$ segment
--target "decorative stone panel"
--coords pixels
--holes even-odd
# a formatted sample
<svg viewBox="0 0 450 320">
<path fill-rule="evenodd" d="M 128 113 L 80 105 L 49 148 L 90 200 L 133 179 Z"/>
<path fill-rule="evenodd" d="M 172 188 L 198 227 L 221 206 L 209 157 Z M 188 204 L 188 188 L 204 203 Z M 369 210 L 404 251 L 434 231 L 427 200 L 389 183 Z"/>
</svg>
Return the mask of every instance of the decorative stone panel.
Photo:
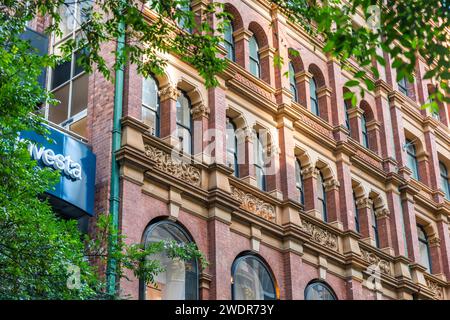
<svg viewBox="0 0 450 320">
<path fill-rule="evenodd" d="M 338 239 L 337 235 L 333 234 L 330 232 L 308 221 L 302 220 L 301 228 L 307 233 L 311 236 L 310 240 L 326 247 L 335 251 L 338 251 Z"/>
<path fill-rule="evenodd" d="M 433 292 L 433 295 L 435 299 L 439 300 L 443 300 L 444 298 L 443 287 L 437 283 L 437 282 L 430 279 L 426 278 L 426 283 L 429 290 Z"/>
<path fill-rule="evenodd" d="M 157 168 L 162 171 L 170 175 L 194 186 L 200 187 L 201 182 L 201 173 L 199 169 L 179 159 L 173 157 L 169 154 L 157 148 L 150 145 L 145 145 L 145 153 L 147 157 L 154 161 Z"/>
<path fill-rule="evenodd" d="M 389 262 L 385 260 L 380 258 L 375 254 L 371 252 L 361 249 L 362 259 L 367 262 L 371 265 L 376 265 L 380 268 L 380 272 L 385 274 L 387 275 L 391 275 L 391 271 Z"/>
<path fill-rule="evenodd" d="M 272 222 L 276 222 L 275 208 L 272 204 L 267 203 L 250 193 L 248 193 L 233 186 L 231 186 L 231 197 L 241 202 L 240 208 L 250 212 L 265 219 Z"/>
</svg>

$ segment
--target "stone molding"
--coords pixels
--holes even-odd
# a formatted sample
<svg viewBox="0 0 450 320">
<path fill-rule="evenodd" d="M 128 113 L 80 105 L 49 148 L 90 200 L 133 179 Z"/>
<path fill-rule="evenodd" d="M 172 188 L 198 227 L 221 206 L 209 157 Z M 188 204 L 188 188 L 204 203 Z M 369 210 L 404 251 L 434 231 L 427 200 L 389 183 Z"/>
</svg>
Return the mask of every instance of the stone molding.
<svg viewBox="0 0 450 320">
<path fill-rule="evenodd" d="M 361 250 L 361 256 L 363 260 L 367 262 L 371 265 L 375 265 L 380 268 L 380 272 L 389 275 L 391 275 L 390 263 L 386 260 L 382 259 L 375 254 L 366 250 L 362 249 Z"/>
<path fill-rule="evenodd" d="M 200 187 L 201 183 L 201 171 L 193 166 L 181 160 L 182 159 L 173 158 L 170 154 L 150 145 L 146 144 L 145 147 L 145 155 L 149 158 L 155 162 L 155 166 L 160 170 L 170 175 L 194 186 Z"/>
<path fill-rule="evenodd" d="M 334 234 L 308 221 L 302 219 L 301 224 L 301 229 L 310 235 L 310 240 L 323 246 L 335 251 L 338 251 L 338 237 Z"/>
<path fill-rule="evenodd" d="M 239 189 L 233 186 L 230 186 L 231 192 L 231 196 L 232 198 L 241 202 L 240 208 L 247 211 L 252 213 L 262 218 L 271 222 L 276 222 L 275 206 L 264 201 L 252 194 Z"/>
</svg>

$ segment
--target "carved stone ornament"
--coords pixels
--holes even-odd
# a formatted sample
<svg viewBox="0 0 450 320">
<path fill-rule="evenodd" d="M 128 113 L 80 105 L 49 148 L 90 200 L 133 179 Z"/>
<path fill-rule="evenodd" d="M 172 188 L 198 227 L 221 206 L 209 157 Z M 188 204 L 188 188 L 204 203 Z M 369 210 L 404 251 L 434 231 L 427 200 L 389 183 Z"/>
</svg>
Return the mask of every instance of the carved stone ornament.
<svg viewBox="0 0 450 320">
<path fill-rule="evenodd" d="M 307 233 L 311 236 L 310 240 L 326 247 L 333 250 L 338 251 L 338 239 L 336 235 L 331 233 L 330 232 L 307 221 L 302 220 L 301 228 Z"/>
<path fill-rule="evenodd" d="M 158 92 L 161 101 L 164 101 L 168 99 L 177 100 L 181 94 L 181 93 L 176 87 L 169 85 L 165 87 Z"/>
<path fill-rule="evenodd" d="M 319 171 L 316 167 L 312 166 L 309 166 L 301 170 L 301 175 L 302 173 L 303 178 L 310 178 L 312 176 L 317 176 L 319 172 Z"/>
<path fill-rule="evenodd" d="M 339 188 L 340 184 L 339 183 L 336 179 L 332 178 L 324 182 L 323 185 L 326 191 L 328 191 Z"/>
<path fill-rule="evenodd" d="M 426 278 L 426 282 L 428 289 L 433 292 L 434 298 L 436 298 L 438 300 L 444 300 L 443 287 L 441 286 L 436 282 Z"/>
<path fill-rule="evenodd" d="M 145 155 L 155 162 L 158 169 L 170 175 L 190 184 L 194 186 L 200 186 L 201 182 L 201 173 L 199 169 L 189 164 L 184 162 L 180 159 L 174 158 L 169 154 L 161 150 L 149 145 L 145 145 Z"/>
<path fill-rule="evenodd" d="M 275 206 L 272 205 L 263 201 L 252 194 L 248 193 L 237 188 L 231 185 L 231 197 L 241 202 L 240 208 L 250 212 L 265 219 L 272 222 L 276 222 Z"/>
<path fill-rule="evenodd" d="M 380 272 L 389 275 L 391 274 L 390 266 L 389 262 L 385 260 L 380 258 L 376 255 L 375 254 L 365 250 L 361 249 L 362 259 L 367 262 L 371 265 L 375 265 L 380 268 Z"/>
<path fill-rule="evenodd" d="M 365 208 L 371 208 L 373 203 L 371 199 L 369 198 L 361 198 L 356 200 L 356 205 L 358 209 Z"/>
<path fill-rule="evenodd" d="M 380 208 L 375 211 L 375 215 L 377 218 L 381 218 L 388 217 L 390 214 L 390 212 L 388 208 Z"/>
<path fill-rule="evenodd" d="M 199 103 L 195 105 L 191 108 L 192 119 L 196 119 L 203 116 L 206 117 L 208 117 L 210 113 L 210 109 L 202 103 Z"/>
</svg>

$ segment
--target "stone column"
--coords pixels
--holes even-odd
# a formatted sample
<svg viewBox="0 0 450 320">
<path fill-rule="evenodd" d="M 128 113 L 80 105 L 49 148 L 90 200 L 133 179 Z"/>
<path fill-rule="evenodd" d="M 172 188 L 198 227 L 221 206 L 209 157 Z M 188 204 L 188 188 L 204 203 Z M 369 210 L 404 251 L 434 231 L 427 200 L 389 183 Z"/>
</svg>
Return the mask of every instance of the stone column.
<svg viewBox="0 0 450 320">
<path fill-rule="evenodd" d="M 400 93 L 396 92 L 389 93 L 389 98 L 391 118 L 394 139 L 395 153 L 395 157 L 398 164 L 399 173 L 404 179 L 409 179 L 409 172 L 401 168 L 406 166 L 406 154 L 403 149 L 403 147 L 405 144 L 405 139 L 401 106 L 402 103 L 404 103 L 404 98 Z"/>
<path fill-rule="evenodd" d="M 332 178 L 325 181 L 324 183 L 326 195 L 327 213 L 328 222 L 342 230 L 343 226 L 340 220 L 340 205 L 339 198 L 340 186 L 338 180 Z"/>
<path fill-rule="evenodd" d="M 362 109 L 356 106 L 355 107 L 351 107 L 348 112 L 350 123 L 351 130 L 350 131 L 351 137 L 355 140 L 360 143 L 362 142 L 361 118 L 363 113 Z"/>
<path fill-rule="evenodd" d="M 431 268 L 433 270 L 428 270 L 428 272 L 434 274 L 439 275 L 443 273 L 443 263 L 441 255 L 440 243 L 441 241 L 438 236 L 439 235 L 433 235 L 435 236 L 429 238 L 429 248 L 430 252 Z"/>
<path fill-rule="evenodd" d="M 342 152 L 337 154 L 337 160 L 336 164 L 337 170 L 337 175 L 340 187 L 339 193 L 340 215 L 340 221 L 342 222 L 344 230 L 355 230 L 356 228 L 354 220 L 353 197 L 353 193 L 351 177 L 350 163 L 349 156 Z"/>
<path fill-rule="evenodd" d="M 235 44 L 235 53 L 236 63 L 238 64 L 245 69 L 248 69 L 249 65 L 249 40 L 253 34 L 253 33 L 243 28 L 237 30 L 233 33 Z"/>
<path fill-rule="evenodd" d="M 294 152 L 295 145 L 293 132 L 294 130 L 293 126 L 293 122 L 289 119 L 283 116 L 278 121 L 278 127 L 280 151 L 280 166 L 281 186 L 281 190 L 285 200 L 290 199 L 299 202 L 299 196 L 296 187 L 296 179 L 295 164 L 296 158 Z"/>
<path fill-rule="evenodd" d="M 244 139 L 245 143 L 243 144 L 244 152 L 239 152 L 239 154 L 244 155 L 243 161 L 240 161 L 239 168 L 240 175 L 242 180 L 256 187 L 256 182 L 254 162 L 254 142 L 255 136 L 254 131 L 250 128 L 246 128 L 244 131 Z"/>
<path fill-rule="evenodd" d="M 422 182 L 428 186 L 430 186 L 430 173 L 429 156 L 428 152 L 424 150 L 421 154 L 417 154 L 417 159 L 419 176 L 418 179 Z"/>
<path fill-rule="evenodd" d="M 429 168 L 429 178 L 430 186 L 434 191 L 438 191 L 441 187 L 440 182 L 440 174 L 439 161 L 436 147 L 435 130 L 434 132 L 435 127 L 433 123 L 429 117 L 424 124 L 424 129 L 425 147 L 429 156 L 428 166 Z M 444 203 L 444 195 L 439 192 L 434 192 L 434 200 L 439 203 Z"/>
<path fill-rule="evenodd" d="M 383 207 L 376 210 L 375 214 L 377 221 L 378 230 L 379 244 L 380 249 L 386 249 L 390 255 L 392 254 L 391 249 L 392 250 L 391 230 L 390 229 L 391 225 L 390 218 L 390 213 L 389 209 Z"/>
<path fill-rule="evenodd" d="M 360 198 L 356 200 L 359 217 L 360 232 L 363 241 L 365 241 L 370 244 L 375 245 L 375 236 L 373 232 L 372 225 L 372 200 L 368 198 Z"/>
<path fill-rule="evenodd" d="M 214 134 L 214 137 L 207 137 L 211 144 L 210 146 L 212 150 L 211 154 L 214 158 L 216 163 L 222 164 L 226 164 L 226 115 L 225 100 L 226 100 L 224 88 L 221 86 L 216 87 L 208 89 L 208 100 L 210 113 L 209 118 L 209 132 Z"/>
<path fill-rule="evenodd" d="M 400 198 L 400 194 L 398 191 L 398 186 L 391 181 L 386 184 L 387 207 L 390 212 L 390 223 L 391 245 L 396 256 L 407 256 L 406 247 L 404 240 L 404 219 L 402 213 L 402 206 Z"/>
<path fill-rule="evenodd" d="M 380 134 L 380 128 L 381 126 L 379 122 L 375 120 L 372 120 L 367 123 L 368 136 L 369 144 L 369 148 L 373 151 L 378 155 L 381 155 L 380 148 L 381 143 Z"/>
<path fill-rule="evenodd" d="M 261 66 L 261 79 L 266 82 L 270 85 L 273 86 L 275 83 L 274 68 L 275 70 L 274 62 L 274 58 L 275 50 L 271 47 L 267 46 L 262 48 L 259 51 Z"/>
<path fill-rule="evenodd" d="M 284 240 L 284 248 L 285 252 L 283 254 L 284 264 L 285 284 L 286 300 L 298 300 L 303 299 L 302 280 L 301 272 L 303 261 L 302 263 L 303 248 L 301 244 L 291 239 Z"/>
<path fill-rule="evenodd" d="M 301 71 L 295 75 L 295 79 L 296 79 L 299 102 L 302 106 L 309 110 L 311 110 L 310 101 L 310 90 L 309 83 L 311 78 L 312 80 L 313 75 L 307 71 Z"/>
<path fill-rule="evenodd" d="M 328 86 L 323 86 L 317 90 L 317 94 L 319 107 L 319 111 L 320 117 L 330 123 L 331 123 L 332 119 L 331 110 L 331 96 L 332 92 L 331 88 L 327 87 Z"/>
<path fill-rule="evenodd" d="M 303 178 L 305 198 L 304 209 L 306 211 L 316 210 L 317 192 L 318 192 L 317 187 L 317 176 L 319 172 L 314 166 L 309 166 L 302 170 L 302 176 Z"/>
<path fill-rule="evenodd" d="M 438 234 L 438 238 L 441 239 L 440 246 L 440 255 L 442 258 L 442 272 L 446 277 L 448 282 L 450 279 L 450 237 L 448 225 L 449 226 L 448 217 L 445 213 L 440 213 L 437 217 L 436 225 Z"/>
<path fill-rule="evenodd" d="M 203 152 L 207 145 L 207 141 L 204 136 L 207 132 L 206 131 L 208 128 L 208 121 L 210 112 L 209 108 L 201 102 L 192 106 L 191 111 L 193 126 L 192 135 L 193 133 L 192 142 L 192 153 L 197 160 L 201 162 L 206 161 L 204 162 L 210 163 L 210 157 L 205 158 L 205 154 Z"/>
<path fill-rule="evenodd" d="M 176 104 L 177 100 L 181 93 L 176 87 L 169 85 L 159 91 L 160 101 L 160 135 L 161 139 L 165 141 L 174 146 L 178 145 L 179 141 L 176 135 Z"/>
<path fill-rule="evenodd" d="M 413 194 L 408 190 L 401 188 L 401 195 L 403 212 L 405 228 L 405 232 L 408 250 L 408 257 L 413 261 L 420 264 L 419 246 L 417 230 L 417 225 L 414 206 L 415 202 L 413 198 Z"/>
<path fill-rule="evenodd" d="M 339 61 L 334 58 L 330 58 L 327 63 L 328 74 L 329 78 L 331 93 L 331 118 L 329 118 L 329 122 L 330 122 L 335 126 L 343 125 L 345 123 L 346 115 L 345 116 L 346 111 L 344 103 L 343 92 L 343 88 L 341 87 L 342 79 L 342 71 L 339 65 Z M 341 138 L 337 140 L 342 140 Z"/>
</svg>

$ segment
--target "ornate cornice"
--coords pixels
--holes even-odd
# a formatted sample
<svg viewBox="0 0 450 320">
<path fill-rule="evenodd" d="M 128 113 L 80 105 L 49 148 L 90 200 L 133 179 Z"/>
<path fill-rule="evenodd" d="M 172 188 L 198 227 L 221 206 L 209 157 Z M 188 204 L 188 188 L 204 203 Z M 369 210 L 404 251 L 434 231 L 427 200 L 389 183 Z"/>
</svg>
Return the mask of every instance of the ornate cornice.
<svg viewBox="0 0 450 320">
<path fill-rule="evenodd" d="M 264 219 L 275 223 L 276 219 L 275 206 L 264 201 L 252 194 L 239 189 L 233 186 L 230 186 L 231 192 L 231 196 L 232 198 L 241 202 L 240 208 L 259 216 Z"/>
<path fill-rule="evenodd" d="M 161 150 L 150 145 L 146 144 L 145 147 L 145 155 L 149 158 L 155 162 L 155 166 L 160 170 L 170 175 L 194 186 L 200 187 L 201 183 L 201 171 L 197 168 L 179 159 L 173 157 L 169 154 Z"/>
</svg>

